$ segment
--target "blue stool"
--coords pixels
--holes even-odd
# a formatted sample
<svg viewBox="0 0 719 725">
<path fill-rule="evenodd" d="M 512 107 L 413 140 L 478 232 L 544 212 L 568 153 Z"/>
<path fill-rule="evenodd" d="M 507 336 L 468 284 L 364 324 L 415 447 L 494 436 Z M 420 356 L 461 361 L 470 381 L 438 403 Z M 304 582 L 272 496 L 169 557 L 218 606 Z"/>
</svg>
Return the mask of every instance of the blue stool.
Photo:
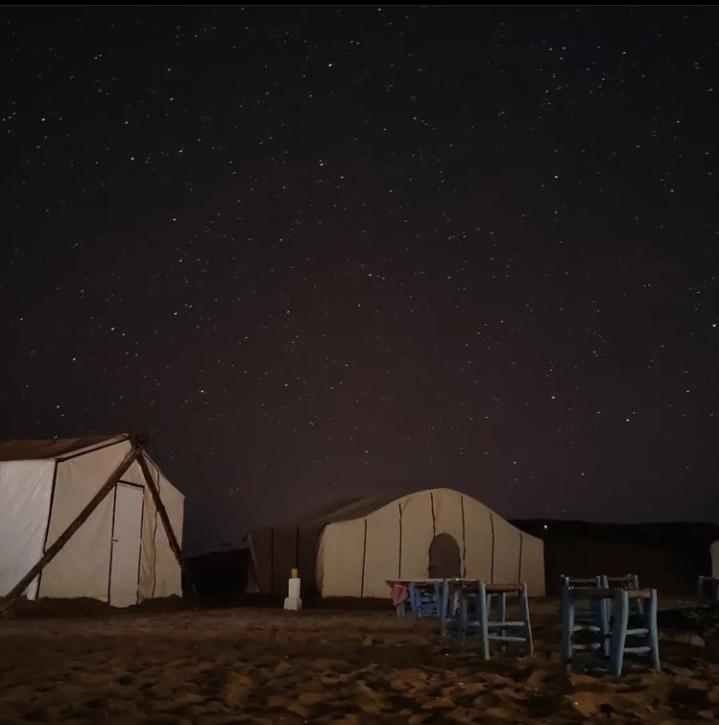
<svg viewBox="0 0 719 725">
<path fill-rule="evenodd" d="M 649 659 L 653 670 L 659 672 L 661 668 L 660 664 L 658 642 L 657 611 L 657 593 L 655 589 L 636 589 L 632 590 L 620 589 L 614 591 L 614 611 L 611 654 L 611 668 L 614 675 L 619 677 L 622 673 L 625 654 L 634 654 L 643 656 Z M 633 600 L 637 600 L 642 603 L 640 620 L 636 625 L 630 625 L 630 604 Z M 627 646 L 627 638 L 631 638 L 639 641 Z"/>
<path fill-rule="evenodd" d="M 476 634 L 479 638 L 484 658 L 490 659 L 490 641 L 502 642 L 503 650 L 507 643 L 524 643 L 528 655 L 533 654 L 533 645 L 526 583 L 490 584 L 480 581 L 457 584 L 458 602 L 456 613 L 448 621 L 448 626 L 457 632 L 464 646 L 467 637 Z M 519 610 L 518 619 L 507 619 L 507 595 L 516 596 L 516 604 Z M 498 605 L 494 611 L 495 600 Z"/>
<path fill-rule="evenodd" d="M 660 671 L 657 619 L 657 595 L 655 589 L 606 589 L 565 587 L 563 591 L 562 658 L 566 666 L 571 666 L 575 653 L 583 650 L 598 651 L 602 654 L 605 664 L 608 657 L 610 670 L 617 678 L 622 674 L 625 654 L 634 654 L 647 657 L 655 671 Z M 588 600 L 595 619 L 590 623 L 582 625 L 574 624 L 575 600 Z M 631 607 L 630 602 L 634 599 L 641 600 L 642 604 L 639 622 L 630 624 Z M 592 640 L 588 643 L 577 643 L 576 634 L 581 631 L 589 632 Z M 611 629 L 608 615 L 610 602 L 613 602 L 611 624 Z M 628 638 L 638 641 L 627 642 Z"/>
<path fill-rule="evenodd" d="M 409 583 L 409 593 L 410 607 L 413 615 L 418 618 L 425 617 L 440 617 L 442 605 L 443 587 L 442 579 L 437 581 L 415 582 Z"/>
<path fill-rule="evenodd" d="M 533 643 L 529 611 L 527 587 L 526 583 L 488 584 L 481 582 L 480 587 L 482 595 L 480 599 L 480 616 L 485 660 L 489 658 L 489 641 L 497 641 L 502 643 L 503 652 L 507 643 L 524 644 L 528 655 L 533 655 Z M 507 619 L 507 595 L 515 596 L 519 619 Z M 498 601 L 498 620 L 491 619 L 493 600 L 496 596 Z"/>
<path fill-rule="evenodd" d="M 605 588 L 603 575 L 598 575 L 590 577 L 572 577 L 565 575 L 561 575 L 561 586 L 562 592 L 566 587 L 581 588 L 594 588 L 598 589 Z M 594 621 L 594 614 L 590 607 L 583 607 L 575 605 L 575 611 L 574 615 L 576 623 L 590 623 Z M 560 621 L 564 621 L 564 597 L 560 597 Z"/>
<path fill-rule="evenodd" d="M 606 658 L 610 655 L 609 609 L 608 603 L 614 595 L 611 591 L 597 587 L 573 587 L 565 584 L 562 589 L 561 596 L 562 630 L 562 657 L 565 665 L 569 666 L 577 652 L 600 650 Z M 577 642 L 578 633 L 587 633 L 589 642 Z"/>
</svg>

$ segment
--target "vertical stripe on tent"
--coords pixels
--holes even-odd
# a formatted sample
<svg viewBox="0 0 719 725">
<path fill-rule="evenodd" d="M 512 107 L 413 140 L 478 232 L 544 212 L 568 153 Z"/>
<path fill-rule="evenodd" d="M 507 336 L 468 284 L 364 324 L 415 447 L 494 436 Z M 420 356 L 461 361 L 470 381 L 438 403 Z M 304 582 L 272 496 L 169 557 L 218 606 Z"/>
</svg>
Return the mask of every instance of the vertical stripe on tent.
<svg viewBox="0 0 719 725">
<path fill-rule="evenodd" d="M 143 551 L 142 534 L 143 532 L 144 516 L 145 488 L 143 486 L 143 496 L 141 510 L 140 535 L 140 544 L 138 556 L 137 583 L 137 594 L 136 603 L 139 603 L 140 597 L 140 588 L 141 564 Z"/>
<path fill-rule="evenodd" d="M 462 574 L 463 578 L 466 578 L 466 537 L 465 516 L 464 501 L 463 496 L 460 496 L 461 511 L 462 523 Z"/>
<path fill-rule="evenodd" d="M 432 515 L 433 537 L 437 536 L 436 535 L 436 520 L 435 516 L 434 503 L 433 492 L 430 491 L 430 498 Z"/>
<path fill-rule="evenodd" d="M 157 578 L 156 572 L 157 550 L 156 541 L 156 537 L 158 522 L 158 518 L 159 514 L 157 509 L 155 509 L 155 514 L 153 532 L 152 536 L 153 548 L 153 562 L 152 566 L 153 576 L 153 584 L 151 592 L 151 598 L 155 597 Z"/>
<path fill-rule="evenodd" d="M 492 543 L 491 548 L 491 562 L 490 583 L 494 583 L 494 575 L 495 553 L 495 531 L 493 517 L 492 513 L 490 513 L 491 533 L 491 539 Z"/>
<path fill-rule="evenodd" d="M 362 570 L 361 583 L 361 587 L 360 598 L 363 598 L 364 592 L 365 567 L 366 563 L 366 554 L 367 532 L 367 520 L 365 517 L 364 522 L 364 530 L 363 553 Z"/>
<path fill-rule="evenodd" d="M 43 542 L 43 555 L 46 551 L 47 545 L 55 495 L 58 466 L 58 461 L 56 460 L 54 464 L 53 475 L 51 489 L 51 494 L 48 511 L 48 515 L 44 539 Z M 40 588 L 42 576 L 44 570 L 44 566 L 38 575 L 38 579 L 35 597 L 39 599 L 40 593 Z"/>
<path fill-rule="evenodd" d="M 155 508 L 155 527 L 152 531 L 152 599 L 155 599 L 155 591 L 157 588 L 157 520 L 160 514 L 156 506 Z M 160 488 L 162 481 L 160 478 L 160 469 L 155 466 L 155 471 L 157 474 L 157 495 L 161 497 Z"/>
<path fill-rule="evenodd" d="M 156 537 L 158 526 L 158 522 L 159 512 L 156 506 L 155 508 L 155 517 L 152 541 L 153 543 L 153 584 L 151 598 L 155 597 L 157 578 L 157 546 Z M 157 480 L 156 485 L 158 496 L 160 496 L 160 491 L 161 481 L 159 468 L 156 467 Z"/>
<path fill-rule="evenodd" d="M 399 550 L 398 573 L 398 577 L 402 578 L 401 577 L 402 573 L 402 536 L 403 532 L 402 507 L 401 503 L 398 503 L 399 515 Z"/>
<path fill-rule="evenodd" d="M 519 532 L 520 542 L 519 552 L 518 575 L 518 582 L 522 582 L 522 574 L 523 552 L 523 535 L 521 531 Z"/>
</svg>

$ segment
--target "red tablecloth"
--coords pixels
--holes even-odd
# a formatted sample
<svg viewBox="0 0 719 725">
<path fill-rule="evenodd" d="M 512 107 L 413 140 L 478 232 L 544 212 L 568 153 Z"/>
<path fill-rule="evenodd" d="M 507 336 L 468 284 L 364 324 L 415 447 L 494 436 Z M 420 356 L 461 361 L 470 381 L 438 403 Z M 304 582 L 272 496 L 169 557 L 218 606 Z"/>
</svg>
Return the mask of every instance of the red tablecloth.
<svg viewBox="0 0 719 725">
<path fill-rule="evenodd" d="M 409 591 L 408 582 L 396 580 L 386 580 L 390 588 L 390 595 L 393 606 L 397 607 L 405 601 L 409 596 Z"/>
</svg>

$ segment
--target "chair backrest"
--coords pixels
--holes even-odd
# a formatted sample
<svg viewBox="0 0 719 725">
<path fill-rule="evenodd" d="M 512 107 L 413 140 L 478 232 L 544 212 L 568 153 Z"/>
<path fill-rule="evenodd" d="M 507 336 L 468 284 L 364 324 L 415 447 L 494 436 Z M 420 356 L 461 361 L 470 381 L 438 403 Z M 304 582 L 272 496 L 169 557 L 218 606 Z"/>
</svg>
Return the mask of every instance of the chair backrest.
<svg viewBox="0 0 719 725">
<path fill-rule="evenodd" d="M 580 587 L 589 588 L 587 587 L 606 588 L 604 582 L 603 575 L 598 575 L 591 577 L 574 577 L 566 575 L 561 575 L 561 580 L 562 588 L 569 587 L 569 588 Z"/>
<path fill-rule="evenodd" d="M 603 575 L 606 588 L 635 589 L 639 589 L 639 582 L 638 575 L 634 574 L 628 574 L 621 576 L 613 576 Z"/>
</svg>

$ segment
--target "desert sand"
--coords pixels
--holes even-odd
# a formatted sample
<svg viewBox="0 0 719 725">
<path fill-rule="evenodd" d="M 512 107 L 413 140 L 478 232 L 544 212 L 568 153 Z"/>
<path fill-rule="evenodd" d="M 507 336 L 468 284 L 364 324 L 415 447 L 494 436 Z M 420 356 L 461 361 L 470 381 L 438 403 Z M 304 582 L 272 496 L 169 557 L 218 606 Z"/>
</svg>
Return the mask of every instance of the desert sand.
<svg viewBox="0 0 719 725">
<path fill-rule="evenodd" d="M 392 611 L 306 610 L 297 614 L 276 609 L 246 607 L 195 611 L 174 607 L 174 611 L 84 612 L 85 616 L 14 616 L 0 620 L 0 723 L 54 722 L 79 723 L 317 723 L 572 722 L 700 722 L 719 719 L 719 648 L 699 647 L 672 641 L 661 641 L 662 673 L 653 673 L 643 664 L 630 665 L 621 680 L 597 671 L 566 673 L 559 660 L 559 638 L 555 600 L 534 600 L 531 605 L 537 652 L 531 657 L 502 652 L 486 663 L 471 644 L 463 651 L 452 638 L 439 636 L 436 620 L 397 619 Z"/>
</svg>

